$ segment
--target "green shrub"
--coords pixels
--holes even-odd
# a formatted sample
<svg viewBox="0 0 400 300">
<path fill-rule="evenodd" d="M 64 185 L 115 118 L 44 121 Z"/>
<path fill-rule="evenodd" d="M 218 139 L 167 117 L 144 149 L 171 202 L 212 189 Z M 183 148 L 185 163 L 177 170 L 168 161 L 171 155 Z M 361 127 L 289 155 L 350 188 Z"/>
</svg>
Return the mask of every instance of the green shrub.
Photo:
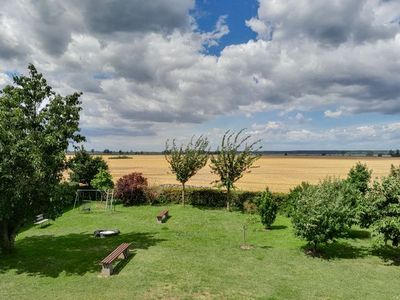
<svg viewBox="0 0 400 300">
<path fill-rule="evenodd" d="M 210 188 L 195 188 L 191 187 L 186 189 L 186 203 L 191 205 L 215 208 L 224 207 L 226 204 L 226 191 L 218 189 Z M 158 193 L 158 197 L 153 203 L 165 204 L 168 203 L 180 203 L 181 199 L 181 189 L 177 187 L 163 187 Z M 234 191 L 231 195 L 232 204 L 239 209 L 243 209 L 243 203 L 247 201 L 251 202 L 255 196 L 259 195 L 259 192 L 238 191 Z"/>
<path fill-rule="evenodd" d="M 165 188 L 161 188 L 161 190 L 158 194 L 158 196 L 155 203 L 162 204 L 169 204 L 169 203 L 173 204 L 180 203 L 181 199 L 181 189 L 176 187 L 169 187 Z M 189 188 L 187 191 L 187 196 L 189 199 L 190 190 Z"/>
<path fill-rule="evenodd" d="M 92 181 L 96 175 L 101 169 L 108 170 L 108 165 L 103 159 L 103 158 L 98 156 L 96 157 L 91 156 L 83 147 L 75 152 L 74 158 L 70 159 L 67 164 L 71 172 L 70 177 L 70 181 L 87 185 L 90 185 Z"/>
<path fill-rule="evenodd" d="M 76 192 L 78 188 L 77 184 L 66 182 L 62 182 L 57 185 L 53 191 L 51 195 L 51 202 L 53 202 L 52 211 L 46 213 L 46 215 L 52 218 L 61 215 L 65 208 L 73 205 L 76 196 Z"/>
<path fill-rule="evenodd" d="M 294 231 L 296 235 L 304 239 L 316 249 L 318 244 L 330 241 L 345 234 L 351 225 L 355 223 L 355 210 L 358 194 L 354 187 L 345 181 L 327 178 L 318 185 L 314 186 L 310 185 L 303 188 L 295 204 L 292 213 L 292 222 L 294 227 Z"/>
<path fill-rule="evenodd" d="M 121 201 L 125 206 L 143 204 L 147 202 L 146 195 L 146 191 L 148 186 L 147 179 L 141 175 L 143 173 L 132 173 L 127 175 L 126 175 L 119 179 L 116 184 L 116 188 L 115 197 Z"/>
<path fill-rule="evenodd" d="M 258 211 L 260 215 L 262 224 L 267 228 L 270 228 L 273 222 L 275 221 L 277 213 L 278 207 L 278 206 L 276 202 L 276 197 L 275 200 L 271 192 L 268 189 L 262 193 L 254 200 L 256 204 L 257 202 L 258 207 Z"/>
<path fill-rule="evenodd" d="M 360 224 L 365 227 L 373 226 L 375 234 L 382 238 L 384 242 L 391 241 L 392 245 L 396 247 L 399 246 L 400 240 L 400 179 L 396 174 L 391 174 L 390 176 L 382 178 L 381 183 L 375 182 L 373 188 L 366 196 L 363 200 L 358 211 L 358 216 Z"/>
<path fill-rule="evenodd" d="M 363 194 L 364 194 L 368 191 L 371 178 L 372 170 L 368 169 L 367 165 L 360 162 L 358 162 L 355 166 L 351 168 L 349 172 L 346 180 L 351 184 L 358 190 Z"/>
<path fill-rule="evenodd" d="M 102 169 L 100 169 L 91 182 L 91 186 L 101 191 L 105 191 L 113 188 L 115 186 L 114 185 L 111 174 L 106 170 Z"/>
<path fill-rule="evenodd" d="M 289 194 L 286 195 L 286 200 L 282 206 L 281 204 L 280 210 L 283 214 L 289 217 L 292 215 L 295 206 L 299 199 L 302 195 L 305 190 L 311 186 L 308 182 L 302 182 L 301 184 L 290 190 Z"/>
</svg>

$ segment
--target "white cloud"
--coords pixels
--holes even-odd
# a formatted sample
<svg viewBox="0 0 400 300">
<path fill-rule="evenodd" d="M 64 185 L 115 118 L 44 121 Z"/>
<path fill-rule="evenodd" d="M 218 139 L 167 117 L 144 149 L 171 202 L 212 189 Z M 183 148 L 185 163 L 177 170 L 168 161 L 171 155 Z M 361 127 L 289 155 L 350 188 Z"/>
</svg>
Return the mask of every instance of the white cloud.
<svg viewBox="0 0 400 300">
<path fill-rule="evenodd" d="M 56 90 L 64 94 L 78 89 L 84 92 L 82 122 L 84 129 L 92 135 L 92 144 L 101 144 L 97 133 L 103 131 L 112 136 L 120 128 L 126 136 L 157 135 L 161 141 L 165 136 L 174 135 L 175 126 L 195 127 L 214 118 L 232 114 L 249 116 L 266 111 L 275 111 L 295 114 L 291 119 L 299 124 L 309 124 L 308 112 L 319 110 L 328 118 L 361 113 L 400 114 L 400 26 L 394 20 L 400 12 L 400 3 L 396 1 L 362 0 L 337 1 L 279 0 L 261 0 L 257 15 L 245 23 L 258 34 L 257 40 L 225 47 L 219 56 L 207 55 L 206 47 L 219 44 L 221 38 L 229 34 L 226 15 L 219 18 L 214 29 L 209 32 L 201 32 L 189 12 L 194 6 L 193 0 L 174 0 L 166 5 L 164 1 L 114 1 L 100 2 L 74 0 L 68 3 L 47 1 L 6 1 L 0 19 L 0 87 L 10 82 L 4 72 L 14 70 L 25 72 L 27 63 L 33 62 Z M 286 137 L 291 141 L 330 139 L 330 135 L 321 135 L 309 128 L 290 132 Z M 287 130 L 282 123 L 271 124 L 267 128 L 256 130 L 275 133 Z"/>
</svg>

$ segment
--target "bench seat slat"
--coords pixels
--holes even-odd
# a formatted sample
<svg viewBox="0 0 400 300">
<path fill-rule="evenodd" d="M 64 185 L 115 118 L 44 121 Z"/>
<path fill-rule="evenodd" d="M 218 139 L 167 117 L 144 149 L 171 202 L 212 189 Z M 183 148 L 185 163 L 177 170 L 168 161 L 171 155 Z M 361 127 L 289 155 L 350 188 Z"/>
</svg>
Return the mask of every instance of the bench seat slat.
<svg viewBox="0 0 400 300">
<path fill-rule="evenodd" d="M 168 210 L 163 210 L 163 211 L 159 213 L 158 217 L 162 217 L 167 214 L 168 214 Z"/>
<path fill-rule="evenodd" d="M 131 243 L 123 243 L 120 245 L 114 250 L 105 258 L 103 259 L 101 263 L 104 264 L 109 264 L 111 263 L 120 255 L 126 250 L 129 248 L 130 244 Z"/>
</svg>

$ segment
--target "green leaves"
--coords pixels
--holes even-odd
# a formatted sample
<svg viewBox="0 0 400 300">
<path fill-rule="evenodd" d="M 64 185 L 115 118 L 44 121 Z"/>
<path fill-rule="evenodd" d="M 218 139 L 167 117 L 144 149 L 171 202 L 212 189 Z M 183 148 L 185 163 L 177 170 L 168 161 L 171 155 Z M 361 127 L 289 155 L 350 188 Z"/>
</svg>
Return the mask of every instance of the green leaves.
<svg viewBox="0 0 400 300">
<path fill-rule="evenodd" d="M 368 191 L 372 173 L 372 170 L 369 170 L 366 164 L 362 164 L 361 162 L 358 162 L 355 166 L 351 168 L 348 174 L 347 181 L 360 191 L 360 192 L 364 194 Z"/>
<path fill-rule="evenodd" d="M 260 140 L 251 143 L 247 143 L 252 136 L 248 135 L 241 138 L 241 135 L 245 129 L 241 129 L 237 134 L 228 130 L 224 135 L 220 146 L 217 150 L 217 154 L 211 156 L 211 163 L 210 167 L 213 173 L 217 175 L 219 178 L 216 183 L 226 188 L 228 193 L 227 207 L 229 211 L 229 193 L 231 189 L 235 188 L 235 182 L 237 181 L 247 172 L 249 173 L 254 163 L 261 155 L 254 153 L 262 148 L 257 146 Z"/>
<path fill-rule="evenodd" d="M 80 93 L 75 93 L 66 97 L 56 94 L 33 65 L 28 65 L 29 76 L 14 76 L 14 85 L 5 87 L 0 95 L 0 219 L 5 225 L 0 228 L 7 228 L 7 233 L 1 232 L 2 236 L 14 237 L 18 229 L 23 222 L 31 220 L 35 214 L 51 212 L 53 204 L 51 196 L 58 185 L 65 167 L 65 153 L 69 145 L 85 140 L 79 133 L 79 114 L 81 110 Z M 5 240 L 2 244 L 8 244 Z"/>
<path fill-rule="evenodd" d="M 93 180 L 100 170 L 108 170 L 108 164 L 104 161 L 102 157 L 92 157 L 82 146 L 79 150 L 75 151 L 74 157 L 68 162 L 68 166 L 71 171 L 70 178 L 71 181 L 88 185 L 90 185 L 92 180 Z"/>
<path fill-rule="evenodd" d="M 189 143 L 186 145 L 177 146 L 175 140 L 172 141 L 172 145 L 171 146 L 167 140 L 166 144 L 165 157 L 170 166 L 172 173 L 176 175 L 176 178 L 182 185 L 183 190 L 182 195 L 182 200 L 184 204 L 184 186 L 187 181 L 193 176 L 202 168 L 207 164 L 208 158 L 208 147 L 209 143 L 207 138 L 200 136 L 197 140 L 191 139 Z"/>
<path fill-rule="evenodd" d="M 262 193 L 255 199 L 255 203 L 257 203 L 260 216 L 262 224 L 267 228 L 270 228 L 276 218 L 278 207 L 277 203 L 275 201 L 271 192 L 268 189 Z"/>
<path fill-rule="evenodd" d="M 294 209 L 292 213 L 292 221 L 296 235 L 303 238 L 315 247 L 320 243 L 325 243 L 343 235 L 351 225 L 355 223 L 355 210 L 360 194 L 356 189 L 345 181 L 335 179 L 327 178 L 318 185 L 305 185 L 299 190 L 298 197 L 294 203 Z"/>
<path fill-rule="evenodd" d="M 105 191 L 113 188 L 115 186 L 114 185 L 111 174 L 106 170 L 104 169 L 100 169 L 100 170 L 91 181 L 91 186 L 92 186 L 96 189 L 103 191 Z"/>
</svg>

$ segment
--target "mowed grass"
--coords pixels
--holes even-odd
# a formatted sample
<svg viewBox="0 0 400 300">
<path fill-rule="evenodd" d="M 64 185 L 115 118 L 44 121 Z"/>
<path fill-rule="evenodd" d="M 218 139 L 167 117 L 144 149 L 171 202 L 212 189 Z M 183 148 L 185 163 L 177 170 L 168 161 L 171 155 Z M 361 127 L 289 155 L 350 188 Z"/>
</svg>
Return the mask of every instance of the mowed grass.
<svg viewBox="0 0 400 300">
<path fill-rule="evenodd" d="M 263 190 L 268 187 L 275 192 L 286 192 L 303 181 L 307 181 L 311 183 L 316 183 L 327 176 L 332 176 L 344 178 L 352 166 L 353 166 L 359 161 L 367 164 L 369 168 L 373 169 L 373 178 L 388 175 L 391 164 L 400 165 L 400 158 L 357 157 L 286 157 L 262 156 L 254 165 L 258 167 L 253 169 L 240 180 L 237 185 L 239 189 L 254 191 Z M 109 156 L 103 156 L 106 160 L 110 168 L 110 171 L 115 181 L 122 176 L 132 172 L 141 172 L 147 177 L 150 185 L 171 184 L 178 184 L 174 176 L 169 169 L 168 165 L 163 155 L 135 155 L 128 159 L 109 159 Z M 211 175 L 209 166 L 206 166 L 187 183 L 191 185 L 202 186 L 212 186 L 211 183 L 217 179 L 212 173 Z"/>
<path fill-rule="evenodd" d="M 163 224 L 156 224 L 155 217 L 164 207 L 143 206 L 126 208 L 118 206 L 117 211 L 112 213 L 99 210 L 86 214 L 70 210 L 46 228 L 29 228 L 17 236 L 17 253 L 10 256 L 0 256 L 0 299 L 256 299 L 400 299 L 400 267 L 397 258 L 400 252 L 390 249 L 377 250 L 373 248 L 368 231 L 354 230 L 349 239 L 342 240 L 325 248 L 325 258 L 311 258 L 304 253 L 304 242 L 294 237 L 289 219 L 279 216 L 272 229 L 266 232 L 258 222 L 248 228 L 248 241 L 255 247 L 250 250 L 241 250 L 242 236 L 242 226 L 248 216 L 241 213 L 176 206 L 169 207 L 171 217 Z M 121 242 L 132 242 L 133 253 L 128 261 L 118 267 L 118 274 L 108 278 L 101 277 L 99 262 Z M 92 237 L 94 229 L 117 228 L 121 230 L 120 236 L 101 239 Z"/>
</svg>

